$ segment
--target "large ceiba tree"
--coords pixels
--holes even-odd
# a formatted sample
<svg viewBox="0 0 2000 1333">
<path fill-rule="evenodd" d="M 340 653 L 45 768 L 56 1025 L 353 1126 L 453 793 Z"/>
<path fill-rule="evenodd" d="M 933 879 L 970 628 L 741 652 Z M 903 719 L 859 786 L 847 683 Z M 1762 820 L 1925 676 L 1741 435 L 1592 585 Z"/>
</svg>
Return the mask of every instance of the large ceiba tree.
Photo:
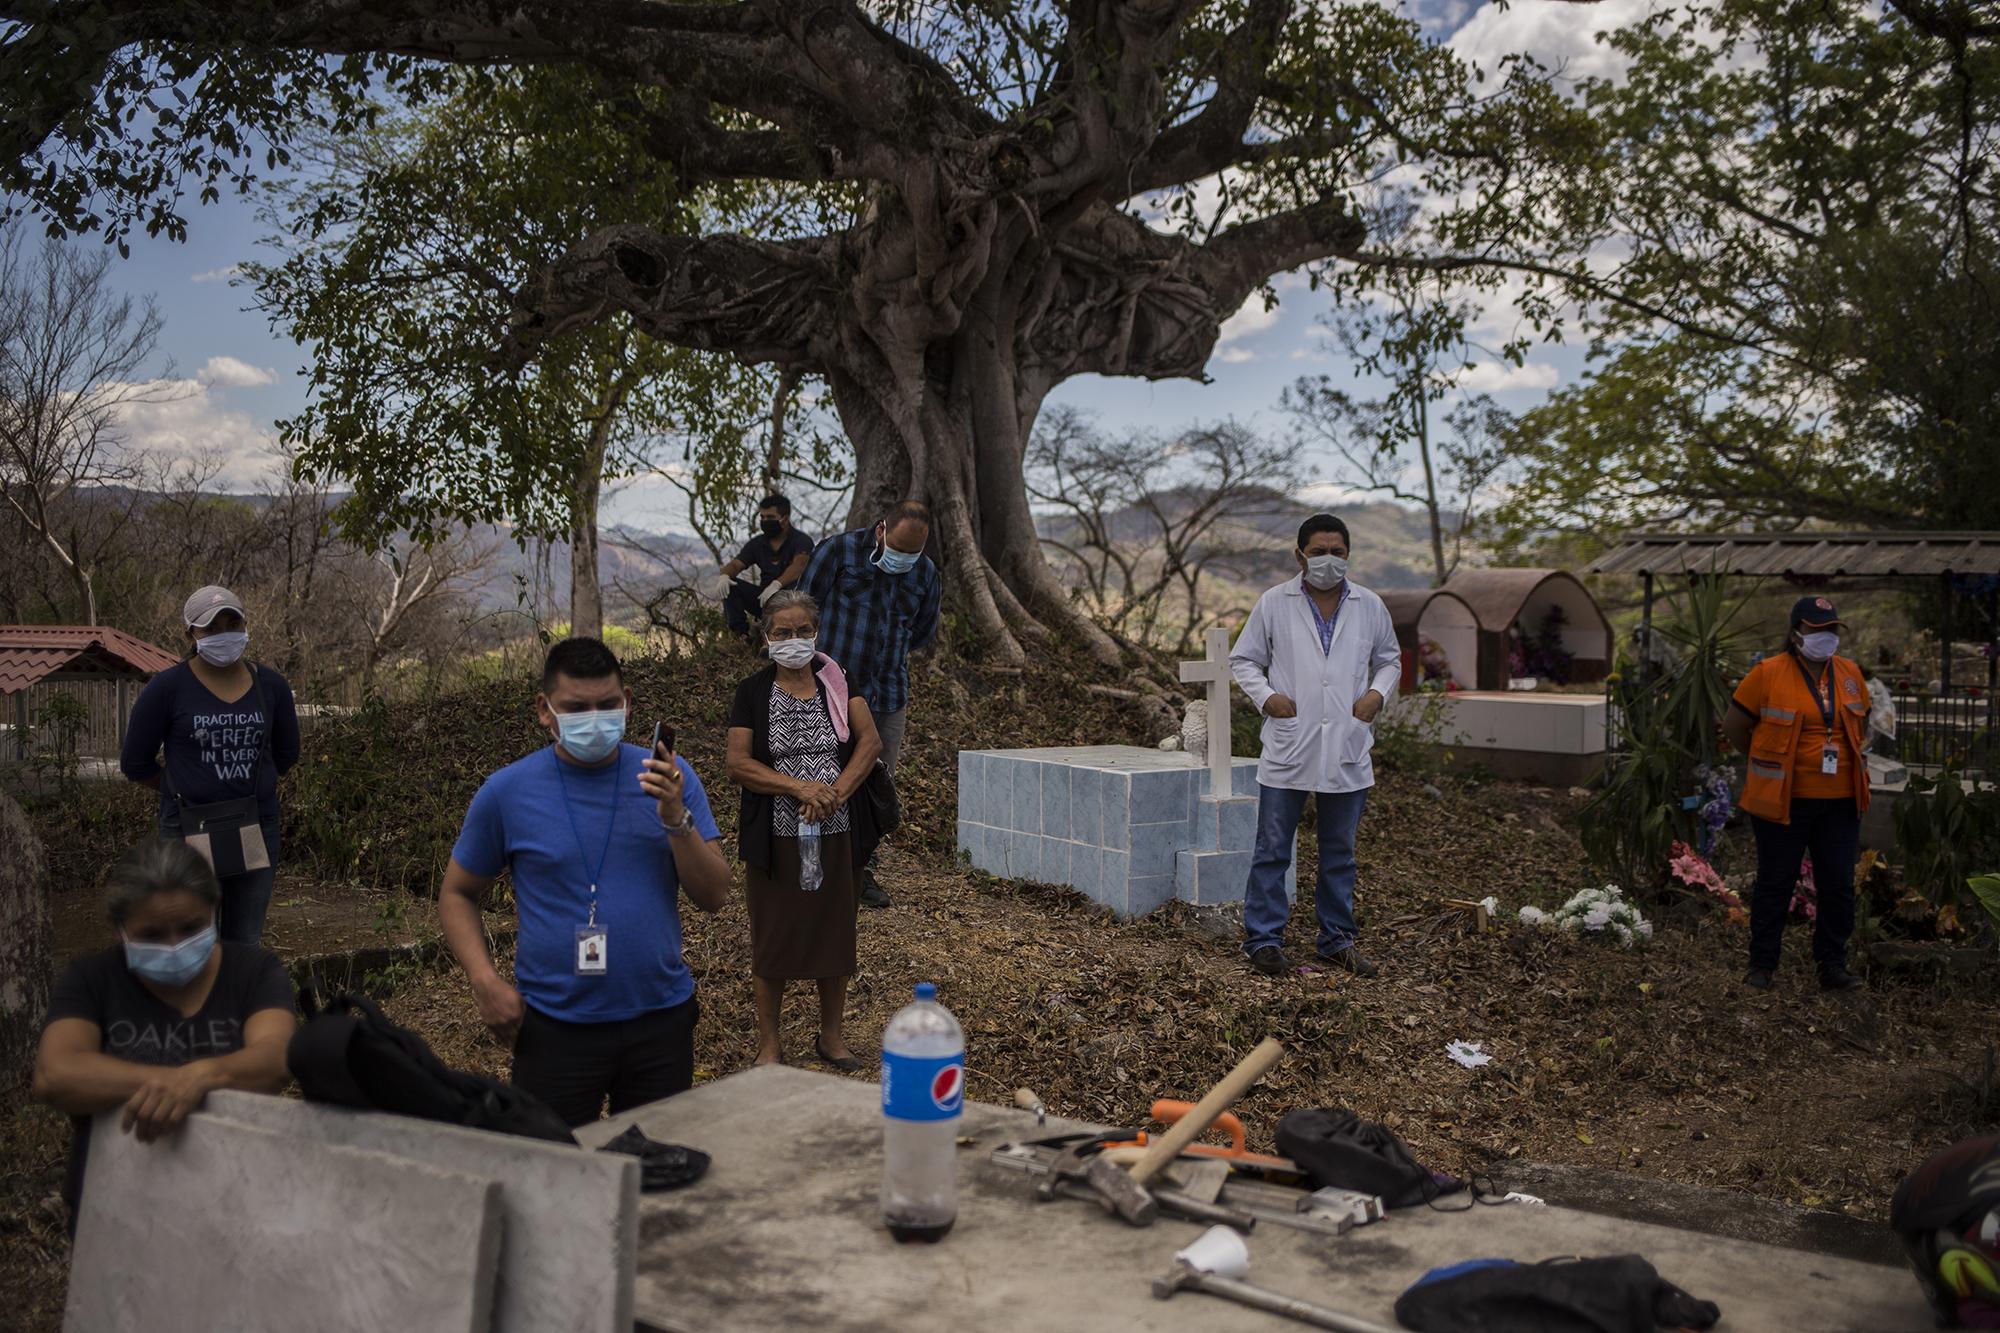
<svg viewBox="0 0 2000 1333">
<path fill-rule="evenodd" d="M 1073 0 L 1069 3 L 593 0 L 178 0 L 0 0 L 0 17 L 13 21 L 0 62 L 9 184 L 62 226 L 178 232 L 184 183 L 226 189 L 307 117 L 354 125 L 384 87 L 419 98 L 444 66 L 571 66 L 618 90 L 633 132 L 692 189 L 753 184 L 804 205 L 782 213 L 813 225 L 694 236 L 634 223 L 604 227 L 523 284 L 493 322 L 496 365 L 521 367 L 552 337 L 621 314 L 654 338 L 824 380 L 857 454 L 856 521 L 906 494 L 928 499 L 940 517 L 934 536 L 967 614 L 1001 660 L 1020 660 L 1023 641 L 1062 627 L 1108 658 L 1115 645 L 1075 607 L 1041 555 L 1023 484 L 1024 446 L 1050 390 L 1076 375 L 1201 377 L 1224 320 L 1289 270 L 1346 285 L 1365 267 L 1451 251 L 1459 269 L 1561 237 L 1587 205 L 1588 184 L 1559 168 L 1579 118 L 1529 63 L 1490 86 L 1388 6 L 1260 0 Z"/>
</svg>

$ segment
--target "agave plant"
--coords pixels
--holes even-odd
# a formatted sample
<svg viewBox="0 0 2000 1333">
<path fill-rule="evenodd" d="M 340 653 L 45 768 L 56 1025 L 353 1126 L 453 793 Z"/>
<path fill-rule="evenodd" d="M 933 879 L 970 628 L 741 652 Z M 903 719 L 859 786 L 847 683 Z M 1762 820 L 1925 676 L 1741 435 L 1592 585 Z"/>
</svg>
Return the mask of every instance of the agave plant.
<svg viewBox="0 0 2000 1333">
<path fill-rule="evenodd" d="M 1678 661 L 1643 675 L 1627 669 L 1611 684 L 1619 745 L 1609 756 L 1602 788 L 1580 811 L 1580 834 L 1586 854 L 1610 878 L 1635 892 L 1657 887 L 1665 877 L 1674 842 L 1698 843 L 1701 811 L 1687 809 L 1683 798 L 1700 790 L 1700 772 L 1719 768 L 1721 753 L 1719 723 L 1730 702 L 1731 682 L 1741 674 L 1749 636 L 1735 623 L 1744 603 L 1725 599 L 1721 577 L 1712 573 L 1691 579 L 1680 615 L 1660 627 L 1661 636 L 1678 648 Z"/>
</svg>

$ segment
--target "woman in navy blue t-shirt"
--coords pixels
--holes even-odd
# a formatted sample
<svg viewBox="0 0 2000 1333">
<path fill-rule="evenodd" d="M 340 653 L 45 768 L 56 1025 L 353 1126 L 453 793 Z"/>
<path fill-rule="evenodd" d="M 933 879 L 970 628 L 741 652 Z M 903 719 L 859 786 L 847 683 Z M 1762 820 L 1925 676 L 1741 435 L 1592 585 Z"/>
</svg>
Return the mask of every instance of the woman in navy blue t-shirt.
<svg viewBox="0 0 2000 1333">
<path fill-rule="evenodd" d="M 196 590 L 183 607 L 192 650 L 187 661 L 153 677 L 134 704 L 121 754 L 121 769 L 130 780 L 161 790 L 160 825 L 163 836 L 178 838 L 195 831 L 182 820 L 185 808 L 236 800 L 255 800 L 255 823 L 237 836 L 248 869 L 221 875 L 220 938 L 226 942 L 259 943 L 272 892 L 279 849 L 278 776 L 294 765 L 301 751 L 295 701 L 289 684 L 272 668 L 245 660 L 248 638 L 243 604 L 226 588 L 210 586 Z"/>
</svg>

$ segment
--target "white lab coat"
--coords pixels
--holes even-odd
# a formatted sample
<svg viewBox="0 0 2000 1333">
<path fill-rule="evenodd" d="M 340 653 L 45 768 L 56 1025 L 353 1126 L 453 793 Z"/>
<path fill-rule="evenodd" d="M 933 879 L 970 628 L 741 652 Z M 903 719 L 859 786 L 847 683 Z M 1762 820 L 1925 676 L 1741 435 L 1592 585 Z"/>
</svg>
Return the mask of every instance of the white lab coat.
<svg viewBox="0 0 2000 1333">
<path fill-rule="evenodd" d="M 1230 656 L 1232 676 L 1260 712 L 1271 694 L 1282 693 L 1296 702 L 1296 718 L 1263 718 L 1258 781 L 1265 786 L 1334 793 L 1366 789 L 1374 784 L 1371 756 L 1374 729 L 1353 717 L 1353 705 L 1371 688 L 1381 693 L 1385 705 L 1394 698 L 1401 673 L 1401 655 L 1390 613 L 1378 595 L 1350 582 L 1339 611 L 1329 651 L 1323 654 L 1314 613 L 1298 577 L 1265 592 L 1253 609 Z"/>
</svg>

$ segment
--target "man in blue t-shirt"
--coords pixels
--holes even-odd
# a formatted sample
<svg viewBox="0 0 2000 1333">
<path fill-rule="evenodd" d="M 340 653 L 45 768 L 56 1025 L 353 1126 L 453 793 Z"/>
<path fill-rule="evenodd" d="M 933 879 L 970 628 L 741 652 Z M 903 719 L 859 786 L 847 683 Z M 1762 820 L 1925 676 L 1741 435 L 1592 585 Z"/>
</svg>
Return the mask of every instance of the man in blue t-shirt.
<svg viewBox="0 0 2000 1333">
<path fill-rule="evenodd" d="M 572 638 L 550 649 L 536 706 L 538 719 L 556 741 L 490 776 L 473 799 L 440 890 L 439 917 L 445 940 L 469 978 L 483 1022 L 513 1049 L 512 1082 L 546 1102 L 572 1126 L 597 1120 L 607 1097 L 613 1114 L 686 1090 L 692 1083 L 696 1003 L 692 976 L 683 958 L 678 895 L 683 888 L 697 909 L 713 913 L 726 902 L 730 873 L 702 784 L 686 761 L 622 743 L 631 697 L 616 657 L 596 639 Z M 513 985 L 499 974 L 487 950 L 479 909 L 501 870 L 511 870 L 518 925 Z"/>
</svg>

